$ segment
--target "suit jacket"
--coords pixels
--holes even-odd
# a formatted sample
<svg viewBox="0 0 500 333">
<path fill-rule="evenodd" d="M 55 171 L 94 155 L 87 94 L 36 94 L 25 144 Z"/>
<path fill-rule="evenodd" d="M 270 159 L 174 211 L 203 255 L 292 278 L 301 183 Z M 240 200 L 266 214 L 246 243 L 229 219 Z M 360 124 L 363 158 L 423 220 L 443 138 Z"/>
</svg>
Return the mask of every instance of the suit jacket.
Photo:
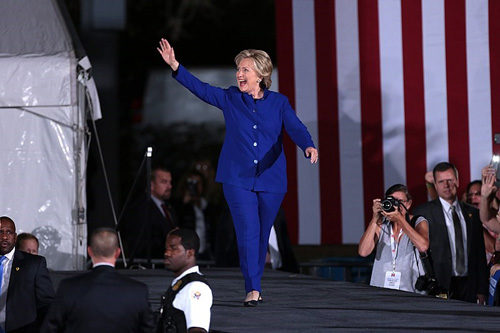
<svg viewBox="0 0 500 333">
<path fill-rule="evenodd" d="M 286 96 L 279 93 L 264 89 L 262 98 L 255 100 L 250 94 L 242 92 L 236 87 L 232 86 L 226 89 L 215 87 L 201 81 L 190 73 L 186 68 L 181 65 L 172 73 L 173 77 L 196 96 L 207 103 L 221 109 L 224 115 L 226 131 L 223 145 L 219 157 L 216 176 L 216 181 L 220 183 L 229 184 L 249 190 L 285 193 L 287 189 L 287 183 L 286 160 L 282 143 L 284 129 L 294 143 L 304 151 L 309 147 L 314 147 L 314 143 L 305 125 L 301 122 L 292 108 Z"/>
<path fill-rule="evenodd" d="M 61 281 L 57 291 L 55 300 L 48 313 L 42 326 L 41 332 L 99 333 L 128 332 L 149 332 L 153 329 L 152 316 L 148 301 L 148 288 L 142 283 L 121 275 L 112 266 L 99 266 L 87 272 Z"/>
<path fill-rule="evenodd" d="M 125 243 L 125 253 L 128 257 L 141 258 L 154 258 L 163 259 L 164 255 L 166 236 L 170 230 L 177 226 L 177 217 L 172 207 L 168 204 L 171 219 L 167 219 L 162 213 L 152 199 L 142 196 L 137 200 L 126 211 L 122 222 L 120 222 L 120 227 Z"/>
<path fill-rule="evenodd" d="M 6 322 L 5 327 L 7 332 L 38 332 L 41 323 L 54 297 L 54 291 L 47 267 L 45 258 L 41 256 L 32 255 L 15 249 L 10 277 L 6 305 Z"/>
<path fill-rule="evenodd" d="M 477 294 L 488 295 L 488 273 L 486 263 L 483 233 L 478 210 L 470 205 L 460 202 L 460 206 L 466 223 L 468 267 L 467 291 L 467 301 L 475 302 Z M 418 207 L 414 211 L 414 215 L 421 215 L 425 216 L 429 223 L 430 248 L 433 261 L 433 264 L 437 279 L 441 286 L 449 290 L 452 273 L 452 258 L 449 238 L 442 206 L 439 199 L 428 202 Z"/>
</svg>

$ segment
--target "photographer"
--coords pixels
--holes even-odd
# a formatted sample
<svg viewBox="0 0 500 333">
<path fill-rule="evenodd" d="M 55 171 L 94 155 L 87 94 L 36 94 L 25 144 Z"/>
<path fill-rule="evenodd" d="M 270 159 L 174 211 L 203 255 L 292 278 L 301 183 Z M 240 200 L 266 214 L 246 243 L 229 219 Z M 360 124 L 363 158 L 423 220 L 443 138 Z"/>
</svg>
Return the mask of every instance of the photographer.
<svg viewBox="0 0 500 333">
<path fill-rule="evenodd" d="M 423 217 L 417 217 L 413 222 L 413 216 L 408 213 L 412 203 L 411 197 L 405 185 L 397 184 L 392 186 L 386 191 L 384 200 L 378 199 L 373 199 L 373 216 L 365 232 L 361 238 L 358 250 L 359 255 L 365 257 L 371 254 L 376 245 L 377 249 L 370 283 L 369 285 L 414 292 L 417 278 L 425 273 L 415 248 L 420 252 L 425 252 L 429 248 L 428 223 Z"/>
<path fill-rule="evenodd" d="M 209 260 L 213 259 L 213 251 L 215 232 L 215 222 L 217 215 L 215 207 L 211 205 L 205 196 L 205 180 L 203 176 L 200 172 L 194 170 L 185 174 L 181 180 L 178 189 L 178 209 L 180 217 L 180 226 L 187 229 L 194 230 L 200 239 L 199 259 L 205 260 Z"/>
</svg>

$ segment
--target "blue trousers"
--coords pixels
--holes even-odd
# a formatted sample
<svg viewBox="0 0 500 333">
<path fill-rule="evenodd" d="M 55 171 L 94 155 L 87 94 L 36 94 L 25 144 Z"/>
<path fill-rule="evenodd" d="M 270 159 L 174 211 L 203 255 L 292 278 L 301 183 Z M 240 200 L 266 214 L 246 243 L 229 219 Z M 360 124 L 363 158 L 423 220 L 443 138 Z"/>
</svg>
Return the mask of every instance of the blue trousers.
<svg viewBox="0 0 500 333">
<path fill-rule="evenodd" d="M 233 220 L 237 239 L 239 256 L 240 266 L 245 282 L 245 289 L 247 293 L 253 290 L 261 292 L 261 279 L 263 274 L 268 246 L 270 232 L 282 201 L 285 193 L 257 192 L 248 190 L 228 184 L 223 184 L 224 195 L 228 204 Z"/>
</svg>

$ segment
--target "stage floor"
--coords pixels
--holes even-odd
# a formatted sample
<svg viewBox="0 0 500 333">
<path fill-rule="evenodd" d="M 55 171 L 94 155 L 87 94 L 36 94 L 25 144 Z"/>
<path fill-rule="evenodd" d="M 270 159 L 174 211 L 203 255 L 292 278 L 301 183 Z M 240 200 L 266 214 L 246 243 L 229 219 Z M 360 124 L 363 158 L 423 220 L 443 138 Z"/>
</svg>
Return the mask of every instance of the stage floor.
<svg viewBox="0 0 500 333">
<path fill-rule="evenodd" d="M 243 308 L 244 290 L 243 280 L 238 268 L 208 268 L 201 271 L 206 274 L 214 294 L 214 303 L 212 309 L 211 331 L 218 332 L 342 332 L 433 331 L 500 332 L 500 308 L 485 307 L 458 301 L 446 300 L 348 282 L 336 282 L 303 275 L 267 270 L 262 281 L 264 302 L 255 308 Z M 150 290 L 150 300 L 153 310 L 158 309 L 160 296 L 165 291 L 173 277 L 171 273 L 164 270 L 119 270 L 124 274 L 147 284 Z M 76 272 L 51 272 L 53 281 L 56 286 L 62 278 L 72 275 Z"/>
</svg>

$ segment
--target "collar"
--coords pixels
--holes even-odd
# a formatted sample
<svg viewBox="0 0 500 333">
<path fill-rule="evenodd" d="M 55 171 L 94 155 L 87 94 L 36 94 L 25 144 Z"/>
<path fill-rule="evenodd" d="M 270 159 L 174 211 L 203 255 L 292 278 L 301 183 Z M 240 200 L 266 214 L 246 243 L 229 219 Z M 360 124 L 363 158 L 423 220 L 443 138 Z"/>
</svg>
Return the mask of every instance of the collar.
<svg viewBox="0 0 500 333">
<path fill-rule="evenodd" d="M 264 94 L 261 100 L 263 100 L 270 94 L 270 90 L 266 88 L 265 90 L 264 88 Z"/>
<path fill-rule="evenodd" d="M 263 90 L 264 93 L 262 98 L 258 99 L 254 99 L 252 95 L 249 93 L 242 93 L 245 94 L 251 99 L 255 101 L 260 101 L 264 100 L 269 96 L 270 92 L 270 90 L 266 88 L 266 89 Z M 239 89 L 237 86 L 236 88 L 239 90 Z"/>
<path fill-rule="evenodd" d="M 196 273 L 201 274 L 199 270 L 199 266 L 196 265 L 188 269 L 182 273 L 172 281 L 171 286 L 172 286 L 179 280 L 183 277 L 191 273 Z"/>
<path fill-rule="evenodd" d="M 107 266 L 115 268 L 113 267 L 116 267 L 112 264 L 105 262 L 99 262 L 95 264 L 94 263 L 93 268 L 95 268 L 101 266 Z"/>
<path fill-rule="evenodd" d="M 151 199 L 154 201 L 152 202 L 155 202 L 160 208 L 163 203 L 164 205 L 164 201 L 159 199 L 153 195 L 151 195 Z"/>
<path fill-rule="evenodd" d="M 15 248 L 15 246 L 10 252 L 5 255 L 4 255 L 9 261 L 12 260 L 13 256 L 14 256 Z"/>
<path fill-rule="evenodd" d="M 439 199 L 443 208 L 446 212 L 450 211 L 451 206 L 454 206 L 456 210 L 459 209 L 459 205 L 457 200 L 456 198 L 452 204 L 451 204 L 446 201 L 440 197 L 439 198 Z"/>
</svg>

